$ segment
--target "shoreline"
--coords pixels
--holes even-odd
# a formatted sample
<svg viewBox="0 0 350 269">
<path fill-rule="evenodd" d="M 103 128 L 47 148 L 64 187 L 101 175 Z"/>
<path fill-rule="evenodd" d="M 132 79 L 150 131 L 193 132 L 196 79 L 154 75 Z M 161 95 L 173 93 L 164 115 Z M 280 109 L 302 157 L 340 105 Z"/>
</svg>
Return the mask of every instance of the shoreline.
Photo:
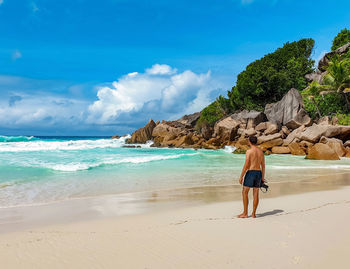
<svg viewBox="0 0 350 269">
<path fill-rule="evenodd" d="M 262 199 L 258 210 L 257 219 L 250 218 L 242 220 L 235 217 L 242 209 L 241 201 L 219 202 L 150 213 L 146 214 L 92 220 L 42 226 L 21 231 L 0 234 L 0 257 L 3 261 L 3 266 L 9 269 L 32 268 L 61 268 L 65 265 L 75 268 L 243 268 L 251 269 L 260 268 L 343 268 L 348 263 L 346 254 L 349 250 L 350 236 L 348 225 L 350 214 L 343 214 L 350 211 L 350 186 L 333 190 L 313 192 Z"/>
<path fill-rule="evenodd" d="M 75 198 L 43 204 L 18 206 L 5 208 L 0 208 L 0 227 L 1 233 L 11 232 L 61 223 L 73 223 L 79 221 L 90 221 L 115 218 L 121 218 L 132 215 L 144 215 L 151 214 L 155 212 L 163 212 L 175 210 L 181 208 L 226 202 L 234 202 L 241 199 L 241 187 L 238 183 L 228 185 L 200 186 L 193 187 L 144 191 L 135 193 L 113 194 L 109 194 L 100 196 L 84 197 Z M 333 175 L 330 174 L 302 180 L 294 181 L 274 182 L 270 183 L 270 189 L 268 193 L 261 193 L 261 199 L 267 199 L 313 192 L 333 190 L 337 190 L 350 185 L 350 172 L 343 172 Z"/>
</svg>

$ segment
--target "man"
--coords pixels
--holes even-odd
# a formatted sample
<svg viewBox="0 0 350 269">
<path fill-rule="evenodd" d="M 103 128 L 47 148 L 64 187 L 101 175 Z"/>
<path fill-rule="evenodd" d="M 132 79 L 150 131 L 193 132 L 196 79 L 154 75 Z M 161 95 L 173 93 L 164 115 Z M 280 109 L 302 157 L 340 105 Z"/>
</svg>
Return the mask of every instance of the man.
<svg viewBox="0 0 350 269">
<path fill-rule="evenodd" d="M 239 218 L 248 218 L 248 205 L 249 201 L 248 199 L 248 195 L 250 188 L 253 188 L 253 208 L 252 217 L 255 218 L 256 216 L 256 211 L 259 201 L 259 190 L 261 182 L 264 182 L 265 170 L 265 162 L 264 155 L 263 151 L 256 146 L 257 142 L 256 136 L 250 136 L 249 141 L 250 149 L 246 153 L 246 159 L 244 167 L 243 167 L 240 179 L 240 184 L 244 183 L 243 184 L 243 188 L 242 193 L 244 210 L 242 214 L 238 215 Z M 242 181 L 244 176 L 244 182 Z"/>
</svg>

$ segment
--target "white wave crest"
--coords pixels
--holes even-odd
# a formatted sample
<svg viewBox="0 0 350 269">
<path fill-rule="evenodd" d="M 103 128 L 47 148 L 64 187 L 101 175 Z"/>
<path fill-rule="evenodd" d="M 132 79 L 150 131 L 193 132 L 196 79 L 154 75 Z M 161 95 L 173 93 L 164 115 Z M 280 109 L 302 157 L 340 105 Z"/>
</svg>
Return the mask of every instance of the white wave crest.
<svg viewBox="0 0 350 269">
<path fill-rule="evenodd" d="M 236 149 L 236 147 L 232 146 L 226 145 L 224 149 L 222 150 L 228 153 L 233 153 Z"/>
<path fill-rule="evenodd" d="M 85 150 L 99 148 L 118 148 L 125 144 L 125 140 L 132 136 L 128 135 L 117 139 L 109 139 L 87 140 L 80 140 L 58 141 L 48 141 L 42 140 L 36 141 L 18 142 L 4 143 L 0 143 L 0 152 L 19 152 L 42 151 L 69 150 Z"/>
<path fill-rule="evenodd" d="M 128 157 L 120 159 L 112 160 L 105 160 L 101 162 L 91 163 L 77 163 L 61 164 L 41 163 L 39 167 L 47 168 L 58 171 L 68 172 L 72 172 L 91 169 L 97 167 L 105 165 L 114 165 L 126 163 L 136 164 L 145 163 L 156 161 L 160 161 L 164 160 L 175 159 L 185 156 L 192 156 L 200 153 L 192 153 L 190 154 L 185 154 L 167 155 L 169 156 L 162 155 L 146 156 L 132 157 Z"/>
</svg>

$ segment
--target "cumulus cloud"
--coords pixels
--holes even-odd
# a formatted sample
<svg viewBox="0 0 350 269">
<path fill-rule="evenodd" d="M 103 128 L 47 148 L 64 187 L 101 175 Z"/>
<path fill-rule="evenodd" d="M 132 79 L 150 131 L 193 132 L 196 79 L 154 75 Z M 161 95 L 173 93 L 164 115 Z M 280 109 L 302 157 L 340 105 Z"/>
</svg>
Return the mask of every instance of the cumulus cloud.
<svg viewBox="0 0 350 269">
<path fill-rule="evenodd" d="M 15 50 L 12 54 L 12 59 L 15 61 L 18 59 L 22 58 L 22 54 L 19 50 Z"/>
<path fill-rule="evenodd" d="M 58 81 L 45 81 L 9 76 L 0 76 L 0 92 L 3 96 L 0 100 L 0 133 L 10 133 L 14 130 L 19 133 L 39 134 L 39 132 L 47 134 L 124 134 L 132 132 L 145 124 L 150 117 L 156 120 L 172 120 L 181 117 L 182 115 L 200 111 L 220 94 L 224 93 L 223 89 L 227 89 L 227 85 L 223 85 L 213 77 L 210 71 L 203 73 L 196 73 L 190 70 L 180 72 L 168 65 L 156 64 L 142 72 L 135 72 L 124 75 L 106 86 L 98 86 L 96 95 L 91 99 L 90 95 L 94 88 L 90 85 L 90 92 L 85 86 L 77 85 L 62 84 Z"/>
<path fill-rule="evenodd" d="M 172 118 L 187 113 L 192 113 L 200 110 L 210 102 L 210 94 L 219 87 L 209 72 L 201 74 L 197 74 L 189 70 L 179 73 L 176 69 L 164 64 L 155 64 L 150 68 L 146 69 L 144 73 L 130 73 L 113 82 L 111 86 L 107 86 L 99 88 L 97 94 L 98 100 L 89 106 L 89 115 L 87 121 L 102 124 L 107 124 L 115 122 L 132 115 L 135 117 L 146 117 L 151 116 L 159 118 L 163 116 Z"/>
</svg>

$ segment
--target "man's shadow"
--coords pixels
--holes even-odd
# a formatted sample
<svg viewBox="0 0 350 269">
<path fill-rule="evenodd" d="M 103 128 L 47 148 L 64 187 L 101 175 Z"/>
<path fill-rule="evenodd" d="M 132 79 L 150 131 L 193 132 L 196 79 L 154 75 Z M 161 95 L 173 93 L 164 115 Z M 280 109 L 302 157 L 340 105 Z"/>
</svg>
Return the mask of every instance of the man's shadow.
<svg viewBox="0 0 350 269">
<path fill-rule="evenodd" d="M 256 214 L 257 217 L 260 218 L 258 217 L 263 217 L 267 216 L 274 215 L 284 212 L 285 211 L 280 209 L 276 209 L 274 210 L 265 212 L 265 213 Z"/>
</svg>

